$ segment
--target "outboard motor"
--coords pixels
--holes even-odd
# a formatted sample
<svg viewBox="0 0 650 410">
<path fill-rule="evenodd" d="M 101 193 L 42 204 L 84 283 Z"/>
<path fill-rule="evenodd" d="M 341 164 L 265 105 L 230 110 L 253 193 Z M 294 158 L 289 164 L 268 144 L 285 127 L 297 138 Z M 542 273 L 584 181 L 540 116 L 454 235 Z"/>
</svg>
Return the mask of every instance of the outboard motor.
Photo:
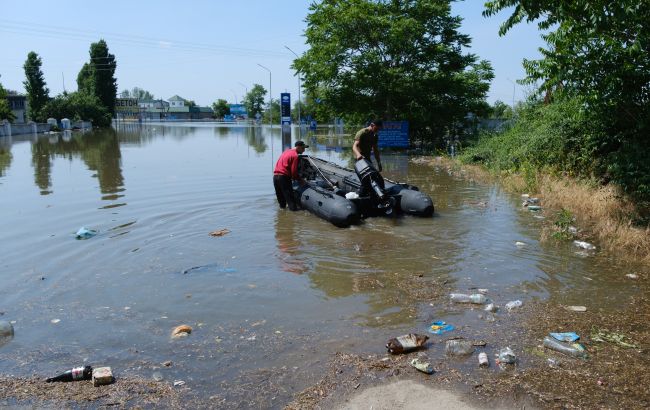
<svg viewBox="0 0 650 410">
<path fill-rule="evenodd" d="M 391 214 L 395 203 L 395 199 L 386 194 L 384 180 L 378 171 L 373 167 L 371 163 L 364 158 L 361 158 L 355 164 L 355 170 L 361 184 L 360 196 L 372 195 L 376 200 L 377 204 L 377 208 L 384 210 L 386 214 Z"/>
</svg>

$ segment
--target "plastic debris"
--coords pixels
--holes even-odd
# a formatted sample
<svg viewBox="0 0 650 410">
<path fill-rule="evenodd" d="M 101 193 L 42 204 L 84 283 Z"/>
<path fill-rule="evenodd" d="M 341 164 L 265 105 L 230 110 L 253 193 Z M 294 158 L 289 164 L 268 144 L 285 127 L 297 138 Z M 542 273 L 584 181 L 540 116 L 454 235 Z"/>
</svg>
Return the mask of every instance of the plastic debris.
<svg viewBox="0 0 650 410">
<path fill-rule="evenodd" d="M 101 367 L 93 369 L 92 373 L 92 377 L 93 385 L 96 387 L 113 383 L 114 379 L 111 368 L 109 367 Z"/>
<path fill-rule="evenodd" d="M 595 250 L 596 248 L 597 247 L 587 242 L 583 241 L 574 240 L 573 243 L 576 246 L 582 249 L 589 250 Z"/>
<path fill-rule="evenodd" d="M 543 343 L 543 346 L 547 348 L 569 356 L 581 358 L 586 358 L 587 354 L 586 350 L 582 344 L 578 343 L 564 343 L 557 340 L 549 336 L 545 336 Z"/>
<path fill-rule="evenodd" d="M 447 340 L 445 347 L 445 353 L 449 355 L 469 355 L 471 354 L 476 350 L 472 342 L 467 340 L 459 339 L 455 339 L 453 340 Z"/>
<path fill-rule="evenodd" d="M 638 279 L 638 275 L 636 274 L 626 274 L 625 276 L 630 279 L 634 279 L 632 280 Z"/>
<path fill-rule="evenodd" d="M 484 288 L 481 288 L 477 289 L 477 291 L 479 294 L 486 294 L 488 293 L 488 289 Z"/>
<path fill-rule="evenodd" d="M 516 356 L 515 354 L 510 347 L 506 347 L 502 349 L 501 349 L 498 355 L 498 360 L 499 358 L 500 363 L 510 364 L 514 364 L 516 361 Z"/>
<path fill-rule="evenodd" d="M 494 303 L 490 303 L 486 305 L 484 309 L 485 311 L 494 313 L 495 312 L 499 309 L 498 308 Z"/>
<path fill-rule="evenodd" d="M 526 243 L 525 242 L 517 241 L 516 240 L 515 245 L 518 247 L 522 247 L 526 246 Z"/>
<path fill-rule="evenodd" d="M 569 332 L 553 333 L 554 332 L 548 334 L 557 340 L 564 342 L 574 342 L 580 339 L 580 336 L 574 332 Z"/>
<path fill-rule="evenodd" d="M 163 380 L 164 378 L 161 372 L 154 372 L 152 376 L 153 380 L 158 382 Z"/>
<path fill-rule="evenodd" d="M 516 301 L 507 302 L 505 306 L 507 310 L 511 311 L 512 310 L 521 307 L 523 304 L 524 303 L 520 300 L 514 300 Z"/>
<path fill-rule="evenodd" d="M 216 230 L 209 233 L 210 236 L 217 237 L 223 236 L 231 232 L 229 230 L 225 228 L 224 229 Z"/>
<path fill-rule="evenodd" d="M 182 386 L 185 385 L 185 381 L 181 380 L 176 380 L 173 382 L 173 386 L 176 387 Z"/>
<path fill-rule="evenodd" d="M 454 326 L 443 321 L 434 321 L 430 326 L 429 330 L 428 331 L 433 334 L 438 334 L 438 335 L 451 331 L 455 329 Z"/>
<path fill-rule="evenodd" d="M 587 311 L 587 308 L 584 306 L 574 305 L 572 306 L 565 306 L 566 309 L 570 311 L 577 312 L 583 312 Z"/>
<path fill-rule="evenodd" d="M 422 372 L 427 374 L 431 374 L 435 372 L 429 362 L 421 361 L 420 359 L 416 358 L 410 362 L 411 366 Z"/>
<path fill-rule="evenodd" d="M 348 199 L 358 199 L 359 197 L 358 193 L 354 192 L 349 192 L 345 194 L 345 198 Z"/>
<path fill-rule="evenodd" d="M 465 294 L 453 293 L 449 295 L 452 302 L 459 303 L 486 304 L 487 300 L 486 296 L 481 294 L 473 294 L 469 295 Z"/>
<path fill-rule="evenodd" d="M 172 330 L 172 332 L 171 337 L 175 338 L 185 337 L 192 333 L 192 327 L 188 325 L 179 325 Z"/>
<path fill-rule="evenodd" d="M 487 355 L 485 352 L 481 352 L 478 357 L 480 367 L 488 367 L 489 365 L 489 360 Z"/>
<path fill-rule="evenodd" d="M 590 336 L 592 341 L 599 342 L 606 342 L 613 343 L 625 348 L 639 348 L 635 343 L 626 336 L 620 333 L 610 332 L 606 329 L 599 329 L 595 327 L 592 327 L 591 334 Z"/>
<path fill-rule="evenodd" d="M 97 235 L 98 231 L 97 230 L 89 229 L 85 227 L 81 227 L 76 233 L 75 235 L 76 239 L 81 240 L 83 240 L 91 238 L 96 235 Z"/>
<path fill-rule="evenodd" d="M 396 354 L 405 353 L 422 347 L 429 338 L 428 336 L 411 333 L 409 334 L 390 339 L 386 345 L 388 352 L 392 354 Z"/>
</svg>

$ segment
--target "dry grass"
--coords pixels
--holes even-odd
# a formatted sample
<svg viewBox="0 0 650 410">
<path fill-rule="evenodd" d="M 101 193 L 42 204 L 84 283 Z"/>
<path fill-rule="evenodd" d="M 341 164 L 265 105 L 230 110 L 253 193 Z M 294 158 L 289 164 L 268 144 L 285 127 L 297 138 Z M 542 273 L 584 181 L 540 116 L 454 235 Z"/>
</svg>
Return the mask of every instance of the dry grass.
<svg viewBox="0 0 650 410">
<path fill-rule="evenodd" d="M 650 227 L 643 228 L 635 227 L 632 222 L 636 215 L 636 210 L 634 204 L 624 198 L 614 186 L 591 187 L 583 182 L 572 179 L 565 179 L 561 180 L 548 176 L 541 176 L 539 180 L 540 195 L 543 199 L 544 207 L 552 209 L 565 209 L 569 211 L 575 216 L 577 225 L 597 241 L 602 248 L 634 257 L 639 259 L 646 263 L 650 263 Z"/>
<path fill-rule="evenodd" d="M 433 165 L 443 166 L 461 175 L 480 182 L 491 183 L 498 180 L 503 187 L 512 192 L 524 193 L 531 189 L 531 184 L 538 192 L 528 192 L 542 197 L 544 207 L 547 213 L 565 209 L 575 216 L 577 225 L 586 236 L 596 241 L 601 248 L 612 252 L 616 252 L 625 257 L 632 257 L 650 265 L 650 227 L 642 228 L 633 225 L 633 220 L 638 216 L 634 204 L 624 198 L 615 186 L 591 186 L 586 182 L 566 177 L 562 179 L 543 174 L 537 174 L 532 182 L 517 174 L 507 173 L 496 175 L 482 166 L 472 165 L 462 165 L 457 161 L 444 157 L 436 157 L 427 161 Z"/>
</svg>

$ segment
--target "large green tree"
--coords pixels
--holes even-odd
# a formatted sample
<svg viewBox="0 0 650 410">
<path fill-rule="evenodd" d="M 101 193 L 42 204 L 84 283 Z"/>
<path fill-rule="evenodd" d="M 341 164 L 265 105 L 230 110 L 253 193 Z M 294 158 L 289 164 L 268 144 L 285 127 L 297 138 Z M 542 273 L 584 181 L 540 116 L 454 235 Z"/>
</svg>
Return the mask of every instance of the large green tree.
<svg viewBox="0 0 650 410">
<path fill-rule="evenodd" d="M 115 77 L 116 63 L 115 56 L 110 53 L 106 43 L 103 39 L 99 41 L 91 44 L 89 52 L 90 56 L 90 61 L 83 66 L 77 77 L 78 90 L 87 94 L 96 96 L 109 113 L 114 117 L 115 103 L 117 92 L 117 81 Z"/>
<path fill-rule="evenodd" d="M 15 116 L 11 110 L 9 103 L 7 99 L 7 92 L 0 82 L 0 122 L 5 119 L 11 122 L 15 119 Z"/>
<path fill-rule="evenodd" d="M 111 115 L 96 96 L 81 91 L 70 93 L 62 94 L 52 99 L 44 106 L 42 111 L 44 116 L 55 118 L 67 118 L 75 121 L 80 120 L 91 121 L 94 126 L 109 126 L 111 122 Z"/>
<path fill-rule="evenodd" d="M 27 92 L 28 116 L 31 120 L 44 122 L 45 118 L 41 114 L 42 109 L 49 99 L 49 90 L 46 86 L 43 73 L 41 70 L 42 61 L 38 54 L 32 51 L 28 55 L 23 67 L 25 72 L 26 79 L 23 83 Z"/>
<path fill-rule="evenodd" d="M 267 91 L 262 85 L 258 84 L 254 84 L 250 91 L 245 95 L 244 100 L 244 105 L 248 113 L 249 118 L 254 118 L 259 113 L 261 114 L 264 110 L 264 102 Z"/>
<path fill-rule="evenodd" d="M 548 47 L 539 49 L 542 56 L 539 60 L 523 60 L 528 82 L 540 84 L 540 94 L 546 95 L 546 102 L 561 99 L 575 99 L 591 119 L 588 123 L 598 126 L 589 134 L 581 135 L 580 146 L 590 149 L 597 169 L 622 184 L 628 192 L 634 191 L 650 198 L 650 163 L 647 159 L 650 151 L 650 2 L 646 0 L 580 0 L 566 1 L 544 0 L 497 0 L 485 2 L 484 15 L 491 16 L 503 10 L 509 10 L 510 14 L 500 28 L 501 36 L 519 22 L 538 22 L 539 29 L 546 30 L 543 35 Z"/>
<path fill-rule="evenodd" d="M 321 102 L 321 111 L 329 110 L 332 115 L 341 116 L 354 121 L 367 120 L 377 116 L 387 119 L 411 120 L 412 130 L 424 137 L 440 137 L 455 123 L 465 117 L 468 112 L 486 108 L 485 97 L 493 76 L 490 64 L 462 51 L 470 46 L 470 37 L 459 32 L 461 18 L 451 15 L 450 0 L 325 0 L 312 4 L 307 19 L 306 39 L 310 49 L 293 63 L 293 68 L 304 74 L 306 93 Z"/>
<path fill-rule="evenodd" d="M 215 118 L 222 118 L 226 115 L 230 114 L 230 109 L 228 104 L 226 100 L 224 99 L 219 99 L 213 103 L 212 106 L 212 110 L 213 108 Z"/>
</svg>

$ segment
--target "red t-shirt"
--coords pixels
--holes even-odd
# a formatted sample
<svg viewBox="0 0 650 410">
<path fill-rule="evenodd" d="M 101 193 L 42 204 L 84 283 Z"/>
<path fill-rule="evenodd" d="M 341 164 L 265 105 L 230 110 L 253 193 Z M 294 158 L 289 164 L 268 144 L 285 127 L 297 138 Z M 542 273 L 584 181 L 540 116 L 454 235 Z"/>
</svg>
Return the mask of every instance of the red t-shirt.
<svg viewBox="0 0 650 410">
<path fill-rule="evenodd" d="M 295 180 L 299 180 L 298 171 L 298 155 L 296 149 L 289 149 L 283 152 L 279 158 L 277 162 L 274 170 L 274 174 L 281 174 L 290 177 Z"/>
</svg>

